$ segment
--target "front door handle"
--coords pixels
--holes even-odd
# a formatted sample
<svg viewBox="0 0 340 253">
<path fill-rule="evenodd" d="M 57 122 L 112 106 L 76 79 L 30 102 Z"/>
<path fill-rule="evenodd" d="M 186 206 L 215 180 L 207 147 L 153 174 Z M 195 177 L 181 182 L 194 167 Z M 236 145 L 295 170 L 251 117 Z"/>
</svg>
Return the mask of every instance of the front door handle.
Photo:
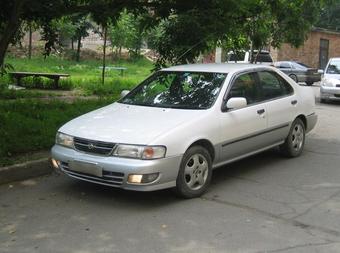
<svg viewBox="0 0 340 253">
<path fill-rule="evenodd" d="M 266 111 L 263 109 L 259 109 L 258 111 L 257 109 L 257 114 L 261 115 Z"/>
<path fill-rule="evenodd" d="M 293 105 L 296 105 L 297 104 L 297 100 L 295 100 L 291 101 L 292 106 Z"/>
</svg>

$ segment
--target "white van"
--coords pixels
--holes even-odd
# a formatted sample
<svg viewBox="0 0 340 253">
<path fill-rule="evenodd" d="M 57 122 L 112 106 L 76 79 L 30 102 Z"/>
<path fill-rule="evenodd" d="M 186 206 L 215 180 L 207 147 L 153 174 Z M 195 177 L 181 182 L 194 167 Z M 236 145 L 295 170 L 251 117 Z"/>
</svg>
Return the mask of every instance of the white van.
<svg viewBox="0 0 340 253">
<path fill-rule="evenodd" d="M 251 52 L 249 51 L 240 51 L 236 53 L 232 51 L 230 51 L 227 55 L 227 61 L 225 62 L 232 63 L 249 63 L 251 62 L 250 59 Z M 273 62 L 272 56 L 271 56 L 269 51 L 261 50 L 258 54 L 258 50 L 254 50 L 253 53 L 253 55 L 254 59 L 257 55 L 256 61 L 253 61 L 260 64 L 264 64 L 271 65 Z"/>
</svg>

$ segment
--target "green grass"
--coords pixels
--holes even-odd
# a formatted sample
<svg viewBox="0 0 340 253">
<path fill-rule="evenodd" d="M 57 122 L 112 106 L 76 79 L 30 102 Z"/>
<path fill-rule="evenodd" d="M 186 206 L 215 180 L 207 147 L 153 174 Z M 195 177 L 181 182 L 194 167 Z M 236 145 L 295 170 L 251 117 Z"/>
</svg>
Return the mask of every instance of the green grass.
<svg viewBox="0 0 340 253">
<path fill-rule="evenodd" d="M 75 89 L 82 89 L 86 95 L 98 95 L 102 96 L 109 95 L 116 95 L 125 89 L 130 89 L 138 84 L 144 79 L 151 74 L 151 70 L 153 69 L 153 65 L 151 62 L 144 58 L 132 61 L 128 60 L 121 60 L 113 62 L 110 58 L 107 61 L 107 66 L 119 66 L 128 68 L 124 72 L 123 76 L 120 75 L 120 71 L 114 70 L 106 70 L 105 81 L 104 85 L 101 82 L 101 71 L 100 66 L 102 66 L 101 60 L 86 60 L 79 62 L 70 60 L 66 60 L 56 56 L 51 56 L 45 59 L 42 57 L 35 57 L 30 60 L 25 58 L 15 58 L 8 56 L 5 61 L 7 63 L 14 67 L 14 71 L 35 72 L 58 73 L 63 73 L 70 74 L 70 77 L 60 79 L 60 89 L 68 90 Z M 53 88 L 53 84 L 52 80 L 45 78 L 38 78 L 29 77 L 22 79 L 22 83 L 29 88 L 51 89 Z M 10 83 L 16 83 L 7 75 L 0 77 L 0 98 L 7 98 L 1 95 L 4 89 L 3 87 Z M 13 91 L 11 97 L 15 96 Z"/>
<path fill-rule="evenodd" d="M 65 73 L 70 74 L 70 78 L 60 79 L 60 85 L 61 89 L 73 91 L 52 91 L 52 81 L 45 78 L 26 78 L 21 81 L 31 89 L 21 90 L 9 90 L 7 85 L 15 83 L 8 75 L 0 76 L 0 166 L 9 165 L 21 161 L 23 157 L 30 157 L 34 152 L 48 149 L 53 145 L 56 132 L 59 127 L 73 118 L 107 104 L 117 99 L 121 91 L 125 89 L 132 89 L 150 74 L 153 67 L 152 63 L 144 58 L 134 61 L 123 60 L 116 62 L 107 61 L 107 66 L 120 66 L 128 68 L 122 77 L 119 71 L 110 70 L 106 72 L 105 84 L 101 84 L 101 60 L 90 60 L 78 62 L 63 59 L 52 55 L 46 59 L 39 57 L 30 59 L 7 57 L 5 61 L 13 66 L 15 71 L 58 73 Z M 72 103 L 66 102 L 61 99 L 53 99 L 64 95 L 71 96 L 98 95 L 103 99 L 78 100 Z M 39 98 L 47 98 L 43 100 Z"/>
<path fill-rule="evenodd" d="M 53 145 L 56 132 L 59 127 L 68 121 L 78 116 L 113 102 L 113 99 L 97 99 L 93 100 L 78 100 L 72 103 L 68 103 L 55 100 L 50 101 L 28 100 L 0 101 L 0 167 L 14 163 L 18 156 L 37 151 L 49 149 Z"/>
</svg>

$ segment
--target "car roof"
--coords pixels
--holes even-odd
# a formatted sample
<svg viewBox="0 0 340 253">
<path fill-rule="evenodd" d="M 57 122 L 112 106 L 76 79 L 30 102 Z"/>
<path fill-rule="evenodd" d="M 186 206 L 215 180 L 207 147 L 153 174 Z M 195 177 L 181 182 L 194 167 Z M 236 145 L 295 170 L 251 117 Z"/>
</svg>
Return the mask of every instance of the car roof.
<svg viewBox="0 0 340 253">
<path fill-rule="evenodd" d="M 340 60 L 340 57 L 333 57 L 335 58 L 330 58 L 330 62 L 332 60 Z"/>
<path fill-rule="evenodd" d="M 162 69 L 162 71 L 183 71 L 202 72 L 206 72 L 225 73 L 236 72 L 238 71 L 256 69 L 261 69 L 265 68 L 270 69 L 272 68 L 266 65 L 256 64 L 233 63 L 209 63 L 207 64 L 196 64 L 180 65 Z"/>
</svg>

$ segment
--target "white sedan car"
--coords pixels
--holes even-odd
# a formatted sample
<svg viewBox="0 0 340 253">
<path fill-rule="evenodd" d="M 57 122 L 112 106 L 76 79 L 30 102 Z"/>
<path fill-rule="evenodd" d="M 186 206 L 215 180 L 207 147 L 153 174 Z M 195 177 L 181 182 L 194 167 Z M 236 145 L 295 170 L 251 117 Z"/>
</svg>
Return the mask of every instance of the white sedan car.
<svg viewBox="0 0 340 253">
<path fill-rule="evenodd" d="M 303 150 L 306 133 L 313 129 L 317 120 L 314 107 L 315 101 L 313 92 L 307 87 L 299 86 L 282 72 L 269 66 L 238 64 L 200 64 L 170 67 L 157 72 L 148 78 L 118 101 L 105 107 L 81 116 L 67 123 L 60 128 L 56 136 L 56 143 L 52 150 L 52 161 L 54 166 L 71 177 L 95 183 L 132 190 L 149 191 L 173 187 L 179 195 L 188 198 L 200 196 L 207 188 L 210 183 L 213 169 L 229 163 L 274 147 L 279 146 L 282 153 L 289 157 L 299 156 Z"/>
<path fill-rule="evenodd" d="M 325 102 L 331 100 L 340 101 L 340 58 L 331 58 L 327 64 L 323 78 L 321 81 L 320 92 L 320 98 L 321 102 Z"/>
</svg>

